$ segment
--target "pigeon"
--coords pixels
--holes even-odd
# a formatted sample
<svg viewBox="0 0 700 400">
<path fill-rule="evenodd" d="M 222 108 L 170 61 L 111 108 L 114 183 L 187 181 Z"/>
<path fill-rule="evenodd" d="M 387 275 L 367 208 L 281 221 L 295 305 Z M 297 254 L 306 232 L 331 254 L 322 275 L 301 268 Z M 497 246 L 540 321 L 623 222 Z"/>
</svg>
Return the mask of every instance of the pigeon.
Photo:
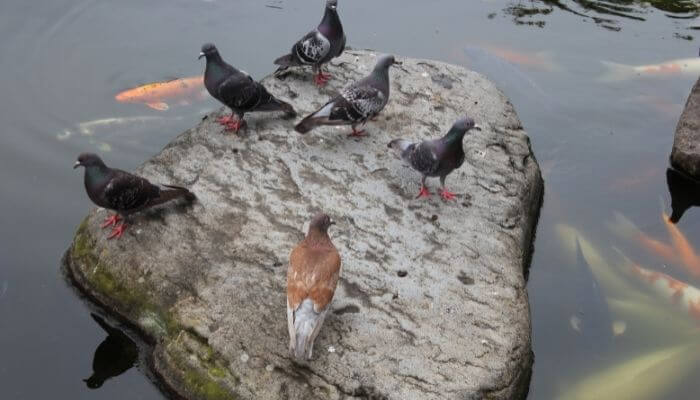
<svg viewBox="0 0 700 400">
<path fill-rule="evenodd" d="M 287 315 L 290 340 L 289 345 L 290 354 L 298 360 L 311 360 L 314 342 L 319 332 L 328 311 L 336 289 L 340 271 L 341 261 L 339 253 L 328 235 L 328 228 L 335 223 L 325 213 L 319 213 L 311 220 L 307 235 L 291 252 L 287 278 Z"/>
<path fill-rule="evenodd" d="M 99 316 L 95 314 L 91 314 L 92 317 L 108 335 L 99 345 L 96 349 L 93 358 L 93 374 L 88 378 L 83 380 L 89 389 L 96 389 L 102 386 L 107 379 L 120 375 L 136 365 L 138 358 L 138 348 L 135 342 L 120 330 L 109 325 Z"/>
<path fill-rule="evenodd" d="M 113 169 L 106 166 L 98 155 L 90 153 L 82 153 L 74 164 L 74 169 L 81 166 L 85 168 L 84 183 L 89 199 L 98 206 L 115 211 L 115 214 L 105 219 L 102 228 L 113 226 L 113 230 L 107 239 L 120 238 L 127 227 L 126 218 L 132 214 L 157 205 L 182 197 L 190 202 L 195 200 L 195 195 L 186 188 L 170 185 L 156 185 L 151 183 L 146 179 L 118 169 Z"/>
<path fill-rule="evenodd" d="M 384 108 L 388 101 L 390 89 L 389 80 L 389 67 L 394 64 L 399 64 L 392 55 L 383 55 L 378 61 L 372 72 L 366 77 L 347 86 L 335 97 L 318 110 L 305 118 L 295 126 L 295 130 L 300 133 L 306 133 L 318 125 L 352 125 L 352 131 L 351 136 L 366 136 L 364 130 L 356 130 L 357 124 L 363 124 L 369 119 L 374 117 Z"/>
<path fill-rule="evenodd" d="M 280 66 L 276 73 L 283 71 L 290 67 L 311 65 L 315 74 L 314 81 L 318 86 L 324 86 L 331 77 L 331 74 L 324 74 L 322 68 L 324 64 L 329 62 L 334 58 L 339 56 L 344 52 L 346 40 L 337 10 L 337 0 L 327 0 L 323 18 L 316 30 L 310 32 L 294 44 L 289 54 L 280 57 L 273 62 Z"/>
<path fill-rule="evenodd" d="M 462 144 L 462 140 L 466 133 L 473 128 L 481 130 L 470 117 L 466 116 L 456 121 L 446 135 L 442 138 L 415 143 L 405 139 L 394 139 L 387 145 L 396 151 L 400 157 L 407 162 L 414 169 L 422 174 L 420 193 L 416 198 L 427 197 L 431 194 L 425 185 L 426 177 L 440 177 L 441 187 L 439 194 L 445 200 L 451 200 L 455 199 L 454 193 L 449 192 L 445 186 L 445 179 L 447 175 L 462 165 L 465 159 L 465 155 Z"/>
<path fill-rule="evenodd" d="M 296 113 L 291 105 L 274 97 L 261 83 L 255 81 L 246 73 L 235 68 L 224 61 L 221 57 L 216 47 L 212 44 L 203 44 L 199 58 L 206 57 L 206 66 L 204 76 L 204 84 L 209 93 L 232 110 L 232 116 L 220 118 L 218 122 L 235 132 L 245 125 L 243 117 L 246 112 L 259 111 L 283 111 L 288 117 L 295 117 Z"/>
</svg>

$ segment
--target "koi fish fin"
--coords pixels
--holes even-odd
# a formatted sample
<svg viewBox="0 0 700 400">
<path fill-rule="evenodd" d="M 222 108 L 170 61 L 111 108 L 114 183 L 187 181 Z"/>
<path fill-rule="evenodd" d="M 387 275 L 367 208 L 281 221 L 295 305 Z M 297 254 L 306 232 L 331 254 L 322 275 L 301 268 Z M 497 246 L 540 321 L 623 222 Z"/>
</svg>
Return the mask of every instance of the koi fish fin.
<svg viewBox="0 0 700 400">
<path fill-rule="evenodd" d="M 153 109 L 160 111 L 165 111 L 169 109 L 169 105 L 167 103 L 163 102 L 156 102 L 152 103 L 146 103 L 147 106 Z"/>
<path fill-rule="evenodd" d="M 598 81 L 603 82 L 611 82 L 624 80 L 632 78 L 636 73 L 634 66 L 616 63 L 608 61 L 601 60 L 601 63 L 606 67 L 607 71 L 603 75 L 598 78 Z"/>
</svg>

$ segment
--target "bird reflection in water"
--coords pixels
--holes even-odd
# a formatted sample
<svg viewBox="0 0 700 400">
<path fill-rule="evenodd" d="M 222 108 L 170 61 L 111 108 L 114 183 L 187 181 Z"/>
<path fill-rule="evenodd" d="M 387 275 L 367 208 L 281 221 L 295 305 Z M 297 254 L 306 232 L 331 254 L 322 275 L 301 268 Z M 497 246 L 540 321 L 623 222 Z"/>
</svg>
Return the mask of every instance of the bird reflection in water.
<svg viewBox="0 0 700 400">
<path fill-rule="evenodd" d="M 688 209 L 694 206 L 700 206 L 700 182 L 699 182 L 672 168 L 668 168 L 666 173 L 667 183 L 672 203 L 672 214 L 670 218 L 671 222 L 677 223 Z"/>
<path fill-rule="evenodd" d="M 120 375 L 136 365 L 138 357 L 138 349 L 134 341 L 130 339 L 127 335 L 120 330 L 109 325 L 102 318 L 95 314 L 91 314 L 92 318 L 106 331 L 108 335 L 99 345 L 95 351 L 93 361 L 93 374 L 87 379 L 83 380 L 89 389 L 96 389 L 102 386 L 107 379 Z"/>
</svg>

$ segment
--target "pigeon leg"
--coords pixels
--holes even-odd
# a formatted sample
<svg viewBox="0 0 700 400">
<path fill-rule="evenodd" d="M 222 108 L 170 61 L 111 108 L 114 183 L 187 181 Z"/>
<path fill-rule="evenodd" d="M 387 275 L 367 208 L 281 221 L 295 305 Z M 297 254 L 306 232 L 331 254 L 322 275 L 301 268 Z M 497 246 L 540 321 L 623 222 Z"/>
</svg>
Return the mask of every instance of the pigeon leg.
<svg viewBox="0 0 700 400">
<path fill-rule="evenodd" d="M 329 74 L 324 74 L 322 70 L 322 66 L 320 66 L 316 72 L 314 76 L 314 81 L 316 85 L 320 87 L 325 86 L 332 76 Z"/>
<path fill-rule="evenodd" d="M 118 239 L 120 238 L 126 229 L 128 225 L 124 222 L 122 222 L 122 223 L 114 228 L 113 229 L 111 233 L 107 238 L 108 240 L 116 237 Z"/>
<path fill-rule="evenodd" d="M 423 197 L 428 197 L 432 195 L 425 184 L 426 176 L 423 176 L 421 180 L 421 188 L 419 193 L 416 197 L 416 199 Z"/>
<path fill-rule="evenodd" d="M 242 128 L 246 126 L 246 123 L 242 118 L 235 114 L 232 114 L 231 120 L 225 125 L 226 127 L 226 131 L 230 131 L 236 133 Z"/>
<path fill-rule="evenodd" d="M 234 114 L 232 113 L 231 115 L 227 116 L 223 116 L 218 118 L 217 121 L 220 124 L 224 126 L 228 126 L 234 119 Z"/>
<path fill-rule="evenodd" d="M 445 186 L 445 178 L 444 176 L 440 178 L 441 184 L 441 188 L 439 192 L 440 196 L 445 200 L 447 201 L 451 200 L 455 200 L 456 198 L 455 194 L 449 191 Z"/>
<path fill-rule="evenodd" d="M 358 131 L 356 128 L 356 125 L 353 124 L 352 127 L 352 131 L 349 135 L 348 133 L 348 137 L 361 137 L 368 136 L 364 129 Z"/>
<path fill-rule="evenodd" d="M 115 214 L 106 218 L 101 226 L 103 229 L 109 226 L 115 226 L 118 224 L 117 223 L 121 221 L 121 217 L 117 214 L 115 212 Z"/>
</svg>

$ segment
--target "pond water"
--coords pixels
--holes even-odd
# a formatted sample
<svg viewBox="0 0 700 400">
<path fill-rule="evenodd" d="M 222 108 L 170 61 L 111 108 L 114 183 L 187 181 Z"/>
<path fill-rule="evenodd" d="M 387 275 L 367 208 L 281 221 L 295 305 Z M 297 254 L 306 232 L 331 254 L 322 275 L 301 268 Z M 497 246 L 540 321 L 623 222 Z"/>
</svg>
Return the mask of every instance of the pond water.
<svg viewBox="0 0 700 400">
<path fill-rule="evenodd" d="M 632 65 L 642 65 L 698 56 L 698 1 L 566 0 L 516 1 L 341 0 L 339 8 L 351 46 L 461 64 L 488 75 L 511 98 L 531 139 L 545 177 L 546 189 L 528 285 L 532 312 L 535 361 L 530 399 L 576 398 L 577 393 L 598 393 L 594 398 L 614 398 L 612 390 L 641 391 L 630 398 L 695 399 L 700 388 L 696 372 L 700 363 L 698 320 L 672 302 L 647 290 L 642 280 L 621 271 L 632 262 L 700 287 L 700 278 L 683 268 L 694 265 L 692 246 L 700 249 L 700 210 L 687 210 L 675 229 L 662 221 L 661 210 L 671 214 L 666 172 L 673 132 L 687 95 L 698 74 L 674 71 L 664 75 L 612 74 L 604 61 Z M 0 7 L 0 122 L 0 164 L 0 219 L 0 398 L 153 399 L 165 397 L 148 376 L 128 337 L 104 327 L 60 275 L 59 261 L 90 204 L 82 187 L 82 174 L 70 168 L 79 152 L 99 151 L 110 165 L 133 169 L 219 104 L 210 99 L 193 99 L 187 104 L 170 104 L 167 111 L 116 102 L 114 96 L 122 90 L 150 82 L 202 74 L 204 64 L 196 59 L 202 42 L 215 42 L 226 59 L 260 79 L 273 70 L 271 61 L 284 52 L 296 38 L 319 22 L 323 1 L 259 0 L 220 1 L 170 0 L 109 2 L 95 0 L 3 1 Z M 630 387 L 619 386 L 631 374 L 643 377 Z"/>
</svg>

